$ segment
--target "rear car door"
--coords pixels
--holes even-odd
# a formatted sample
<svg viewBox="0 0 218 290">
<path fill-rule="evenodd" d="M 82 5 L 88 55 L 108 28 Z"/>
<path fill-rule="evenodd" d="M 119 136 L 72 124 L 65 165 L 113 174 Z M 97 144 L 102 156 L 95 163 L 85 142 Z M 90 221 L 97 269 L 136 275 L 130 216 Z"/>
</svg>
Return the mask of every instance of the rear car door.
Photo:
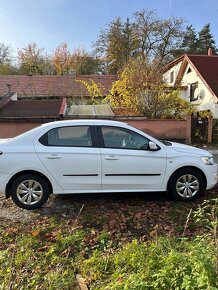
<svg viewBox="0 0 218 290">
<path fill-rule="evenodd" d="M 99 148 L 95 147 L 93 139 L 93 128 L 90 126 L 66 126 L 54 128 L 45 133 L 41 138 L 34 140 L 35 149 L 38 156 L 44 165 L 53 177 L 64 190 L 72 191 L 79 190 L 77 191 L 93 190 L 97 190 L 101 188 L 101 160 Z"/>
</svg>

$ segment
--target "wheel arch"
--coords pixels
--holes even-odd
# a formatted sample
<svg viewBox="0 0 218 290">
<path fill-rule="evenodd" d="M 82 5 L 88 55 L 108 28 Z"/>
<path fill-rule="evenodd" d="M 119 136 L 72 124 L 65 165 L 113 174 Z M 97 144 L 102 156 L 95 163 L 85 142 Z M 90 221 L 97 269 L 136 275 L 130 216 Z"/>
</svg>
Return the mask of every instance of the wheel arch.
<svg viewBox="0 0 218 290">
<path fill-rule="evenodd" d="M 50 192 L 53 193 L 53 189 L 52 185 L 50 181 L 45 175 L 40 172 L 32 170 L 23 170 L 25 171 L 21 171 L 12 176 L 10 180 L 9 181 L 6 186 L 6 190 L 5 194 L 6 198 L 9 198 L 11 195 L 10 189 L 13 182 L 19 177 L 23 175 L 29 174 L 33 174 L 41 177 L 42 178 L 48 183 Z"/>
<path fill-rule="evenodd" d="M 182 167 L 181 167 L 174 171 L 171 175 L 167 183 L 167 192 L 169 189 L 170 183 L 172 178 L 174 174 L 181 170 L 187 169 L 191 169 L 194 170 L 199 173 L 202 177 L 203 181 L 203 186 L 205 190 L 207 186 L 207 181 L 206 176 L 202 170 L 197 167 L 193 166 L 184 166 Z"/>
</svg>

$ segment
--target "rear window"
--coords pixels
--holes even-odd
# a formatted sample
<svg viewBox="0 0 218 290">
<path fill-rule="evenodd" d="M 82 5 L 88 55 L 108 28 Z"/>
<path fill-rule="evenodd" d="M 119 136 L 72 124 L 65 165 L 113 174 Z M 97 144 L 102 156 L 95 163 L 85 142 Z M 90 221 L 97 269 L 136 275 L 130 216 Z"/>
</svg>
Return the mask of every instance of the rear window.
<svg viewBox="0 0 218 290">
<path fill-rule="evenodd" d="M 49 131 L 40 138 L 39 141 L 42 144 L 46 146 L 53 146 L 74 147 L 91 147 L 92 145 L 92 140 L 89 126 L 71 126 L 67 127 L 63 127 L 55 128 Z"/>
</svg>

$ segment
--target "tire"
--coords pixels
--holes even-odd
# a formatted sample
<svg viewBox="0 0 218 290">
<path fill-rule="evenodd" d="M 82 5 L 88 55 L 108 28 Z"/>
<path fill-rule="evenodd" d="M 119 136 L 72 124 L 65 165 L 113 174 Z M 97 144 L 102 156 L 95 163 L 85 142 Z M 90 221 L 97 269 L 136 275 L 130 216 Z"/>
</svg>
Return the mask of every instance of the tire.
<svg viewBox="0 0 218 290">
<path fill-rule="evenodd" d="M 16 205 L 24 209 L 31 210 L 39 208 L 46 202 L 49 196 L 50 192 L 50 190 L 49 185 L 47 181 L 41 177 L 33 174 L 27 174 L 19 177 L 15 180 L 14 181 L 11 186 L 11 195 L 12 199 Z"/>
<path fill-rule="evenodd" d="M 201 174 L 195 170 L 190 168 L 183 168 L 185 169 L 181 169 L 174 173 L 170 180 L 169 185 L 169 192 L 172 198 L 177 200 L 184 201 L 190 201 L 195 199 L 199 197 L 202 193 L 204 189 L 204 184 L 203 179 Z"/>
</svg>

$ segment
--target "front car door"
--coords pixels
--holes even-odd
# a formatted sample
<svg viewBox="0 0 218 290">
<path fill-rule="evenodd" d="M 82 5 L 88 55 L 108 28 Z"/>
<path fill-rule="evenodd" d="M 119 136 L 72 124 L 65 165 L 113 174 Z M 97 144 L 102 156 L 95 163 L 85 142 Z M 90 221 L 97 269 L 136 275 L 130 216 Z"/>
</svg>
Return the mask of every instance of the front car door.
<svg viewBox="0 0 218 290">
<path fill-rule="evenodd" d="M 64 190 L 73 191 L 97 190 L 101 188 L 101 159 L 99 149 L 93 143 L 93 128 L 89 126 L 77 126 L 65 126 L 54 128 L 45 133 L 41 138 L 34 141 L 35 149 L 41 161 L 53 177 Z"/>
<path fill-rule="evenodd" d="M 138 133 L 125 128 L 112 126 L 103 126 L 98 128 L 98 132 L 102 145 L 100 149 L 101 151 L 102 165 L 102 189 L 105 190 L 157 190 L 161 188 L 165 173 L 166 163 L 166 154 L 164 149 L 153 151 L 149 150 L 149 139 Z"/>
</svg>

